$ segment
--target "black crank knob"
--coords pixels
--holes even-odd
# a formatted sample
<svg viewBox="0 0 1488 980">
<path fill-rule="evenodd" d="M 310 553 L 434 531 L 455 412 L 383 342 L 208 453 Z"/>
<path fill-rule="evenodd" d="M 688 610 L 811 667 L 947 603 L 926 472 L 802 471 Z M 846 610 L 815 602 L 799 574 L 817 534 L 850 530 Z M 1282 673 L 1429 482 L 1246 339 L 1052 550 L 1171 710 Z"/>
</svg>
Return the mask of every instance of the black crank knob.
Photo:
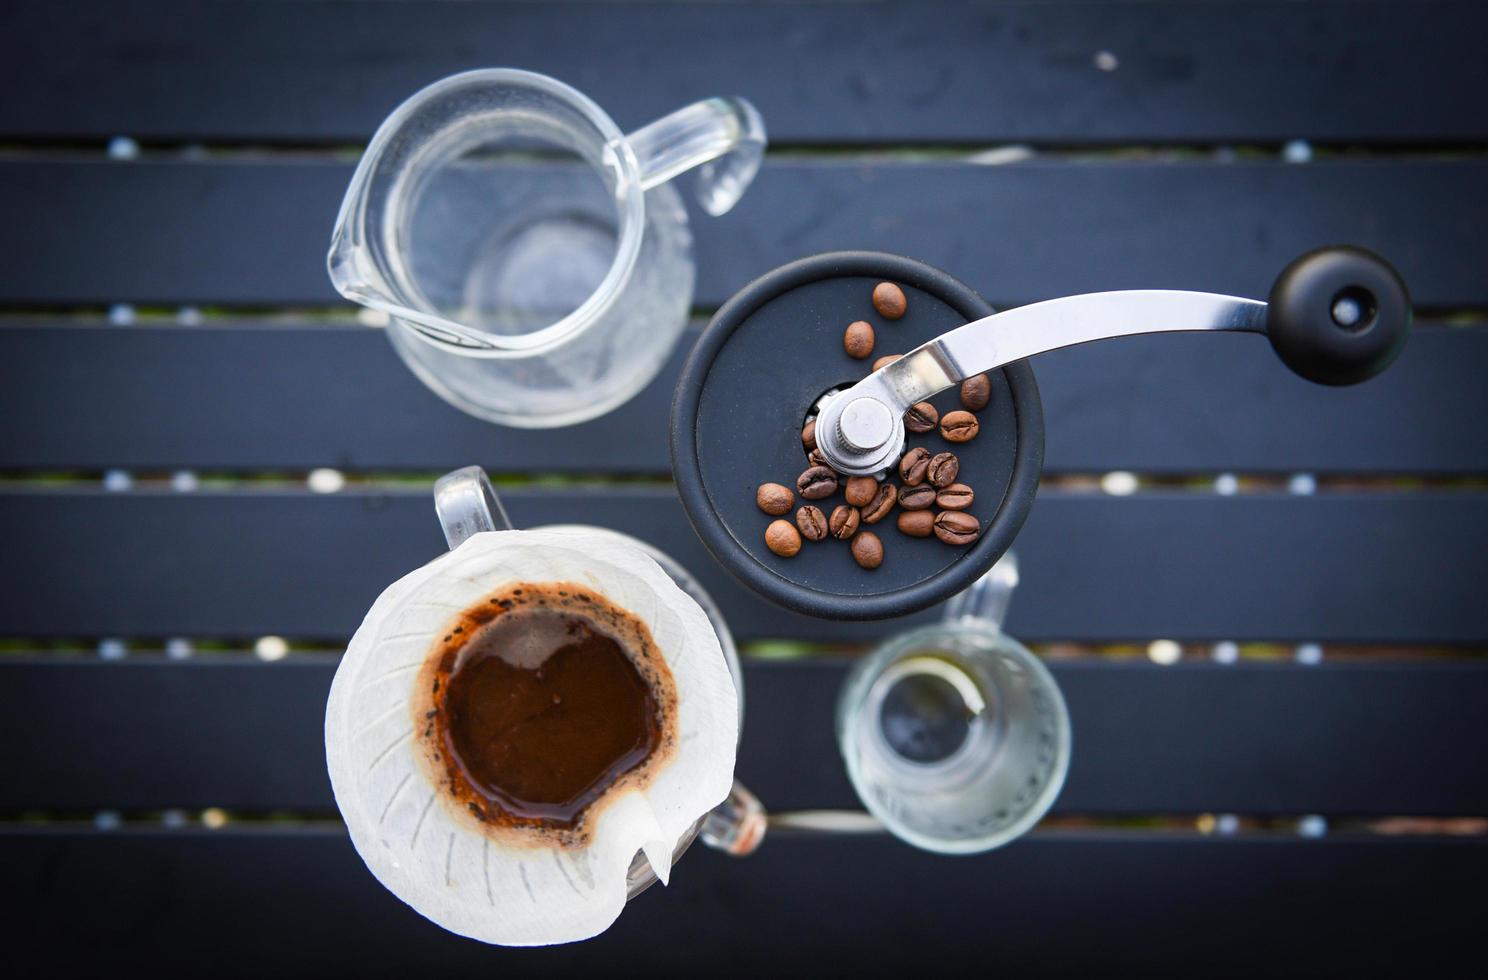
<svg viewBox="0 0 1488 980">
<path fill-rule="evenodd" d="M 1267 329 L 1271 344 L 1284 363 L 1303 378 L 1325 385 L 1350 385 L 1366 380 L 1386 369 L 1402 351 L 1412 324 L 1412 309 L 1406 285 L 1392 266 L 1374 253 L 1352 246 L 1333 246 L 1310 251 L 1290 263 L 1277 278 L 1268 298 Z"/>
</svg>

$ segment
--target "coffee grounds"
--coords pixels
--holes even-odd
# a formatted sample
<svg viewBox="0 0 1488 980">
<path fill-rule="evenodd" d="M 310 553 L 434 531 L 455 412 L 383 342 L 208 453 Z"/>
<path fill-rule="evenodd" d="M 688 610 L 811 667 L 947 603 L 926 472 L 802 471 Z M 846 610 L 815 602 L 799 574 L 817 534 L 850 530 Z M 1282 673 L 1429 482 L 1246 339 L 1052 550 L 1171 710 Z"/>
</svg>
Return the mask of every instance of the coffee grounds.
<svg viewBox="0 0 1488 980">
<path fill-rule="evenodd" d="M 587 820 L 599 800 L 615 787 L 644 784 L 672 747 L 676 696 L 669 672 L 644 623 L 585 588 L 568 583 L 522 584 L 503 591 L 469 610 L 437 646 L 421 678 L 420 720 L 426 757 L 456 805 L 489 829 L 514 828 L 535 832 L 542 842 L 576 846 L 588 840 Z"/>
</svg>

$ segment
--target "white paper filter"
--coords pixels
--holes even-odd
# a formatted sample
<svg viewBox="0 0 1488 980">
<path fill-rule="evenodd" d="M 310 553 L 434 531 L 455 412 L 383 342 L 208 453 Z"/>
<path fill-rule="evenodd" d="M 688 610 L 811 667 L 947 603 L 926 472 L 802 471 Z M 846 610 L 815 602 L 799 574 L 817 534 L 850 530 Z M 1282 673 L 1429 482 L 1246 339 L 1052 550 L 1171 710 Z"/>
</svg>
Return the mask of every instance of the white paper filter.
<svg viewBox="0 0 1488 980">
<path fill-rule="evenodd" d="M 647 555 L 608 536 L 538 531 L 484 532 L 392 585 L 378 598 L 351 642 L 332 684 L 325 721 L 327 764 L 336 799 L 357 851 L 381 883 L 425 917 L 458 934 L 502 945 L 541 945 L 586 939 L 603 931 L 617 918 L 627 899 L 627 868 L 641 849 L 664 884 L 674 847 L 700 816 L 725 799 L 732 784 L 738 724 L 736 691 L 715 633 L 702 610 Z M 632 789 L 599 811 L 589 845 L 581 849 L 511 847 L 490 839 L 453 811 L 453 801 L 431 784 L 418 760 L 411 704 L 413 685 L 429 652 L 460 613 L 509 584 L 561 581 L 585 584 L 646 623 L 673 676 L 677 695 L 677 749 L 644 790 Z"/>
</svg>

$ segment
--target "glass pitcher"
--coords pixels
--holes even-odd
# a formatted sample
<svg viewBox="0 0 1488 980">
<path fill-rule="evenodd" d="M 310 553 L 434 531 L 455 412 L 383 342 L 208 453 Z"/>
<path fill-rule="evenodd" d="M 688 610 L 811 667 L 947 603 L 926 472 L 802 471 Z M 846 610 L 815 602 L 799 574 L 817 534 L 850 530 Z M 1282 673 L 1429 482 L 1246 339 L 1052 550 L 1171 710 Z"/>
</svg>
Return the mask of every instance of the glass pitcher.
<svg viewBox="0 0 1488 980">
<path fill-rule="evenodd" d="M 1056 681 L 1036 656 L 1000 630 L 1018 576 L 1015 558 L 1009 551 L 973 585 L 948 601 L 943 622 L 897 635 L 854 666 L 845 682 L 838 703 L 837 735 L 851 782 L 865 806 L 896 836 L 921 849 L 948 854 L 970 854 L 1002 846 L 1025 833 L 1046 813 L 1062 788 L 1071 755 L 1071 730 L 1066 706 Z"/>
<path fill-rule="evenodd" d="M 710 215 L 723 215 L 735 204 L 757 173 L 767 139 L 757 111 L 742 98 L 715 98 L 692 104 L 628 135 L 585 95 L 547 76 L 508 68 L 460 73 L 429 86 L 402 104 L 379 128 L 356 170 L 335 226 L 327 264 L 340 294 L 384 315 L 392 345 L 414 373 L 447 402 L 476 417 L 516 427 L 540 428 L 574 424 L 604 414 L 634 396 L 661 369 L 686 322 L 695 283 L 692 242 L 682 201 L 668 180 L 694 168 L 698 200 Z"/>
</svg>

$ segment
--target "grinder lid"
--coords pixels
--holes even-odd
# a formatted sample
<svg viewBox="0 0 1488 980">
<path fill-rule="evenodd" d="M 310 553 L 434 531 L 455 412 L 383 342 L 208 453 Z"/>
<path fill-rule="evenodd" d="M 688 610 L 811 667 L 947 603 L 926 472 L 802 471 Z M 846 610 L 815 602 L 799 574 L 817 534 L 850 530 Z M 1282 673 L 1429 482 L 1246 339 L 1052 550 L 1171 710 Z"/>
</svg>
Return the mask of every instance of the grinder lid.
<svg viewBox="0 0 1488 980">
<path fill-rule="evenodd" d="M 685 365 L 671 411 L 671 447 L 674 476 L 688 518 L 713 557 L 757 592 L 789 609 L 823 618 L 863 620 L 887 618 L 920 610 L 969 586 L 1006 551 L 1027 515 L 1035 495 L 1043 460 L 1043 413 L 1032 369 L 1024 360 L 990 373 L 992 400 L 978 415 L 981 430 L 973 441 L 952 445 L 935 432 L 909 435 L 905 446 L 955 452 L 961 464 L 957 481 L 972 486 L 976 498 L 968 512 L 981 521 L 982 535 L 970 545 L 949 546 L 934 538 L 911 538 L 896 529 L 897 508 L 870 529 L 884 542 L 884 562 L 875 570 L 858 567 L 846 541 L 806 542 L 793 558 L 778 557 L 765 546 L 764 531 L 774 519 L 756 507 L 755 490 L 766 481 L 790 486 L 810 464 L 800 440 L 801 428 L 823 394 L 861 381 L 879 356 L 906 352 L 969 321 L 993 314 L 992 308 L 968 286 L 923 262 L 886 253 L 853 251 L 822 254 L 794 261 L 760 277 L 731 298 L 712 319 Z M 870 299 L 875 284 L 895 282 L 906 292 L 908 311 L 897 321 L 879 316 Z M 855 320 L 868 320 L 877 335 L 873 353 L 862 361 L 848 357 L 843 346 L 843 331 Z M 941 414 L 961 407 L 955 386 L 931 399 Z M 804 503 L 815 503 L 827 514 L 844 499 L 840 491 L 823 501 L 798 501 L 787 519 Z M 899 484 L 897 471 L 885 478 Z"/>
</svg>

